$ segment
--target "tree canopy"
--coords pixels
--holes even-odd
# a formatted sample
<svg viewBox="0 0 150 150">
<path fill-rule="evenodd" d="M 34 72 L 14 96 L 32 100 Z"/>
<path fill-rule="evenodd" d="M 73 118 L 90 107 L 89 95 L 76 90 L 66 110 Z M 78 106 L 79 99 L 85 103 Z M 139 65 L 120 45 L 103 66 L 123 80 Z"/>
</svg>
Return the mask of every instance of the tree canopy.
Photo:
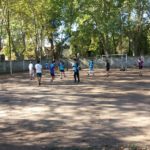
<svg viewBox="0 0 150 150">
<path fill-rule="evenodd" d="M 78 53 L 82 56 L 87 56 L 87 52 L 93 52 L 93 54 L 98 55 L 114 53 L 133 55 L 150 54 L 150 0 L 86 0 L 14 0 L 0 0 L 0 47 L 1 53 L 3 53 L 11 59 L 12 56 L 15 59 L 33 58 L 50 57 L 61 57 L 63 49 L 71 50 L 74 56 Z M 47 39 L 49 46 L 46 47 L 44 43 Z"/>
</svg>

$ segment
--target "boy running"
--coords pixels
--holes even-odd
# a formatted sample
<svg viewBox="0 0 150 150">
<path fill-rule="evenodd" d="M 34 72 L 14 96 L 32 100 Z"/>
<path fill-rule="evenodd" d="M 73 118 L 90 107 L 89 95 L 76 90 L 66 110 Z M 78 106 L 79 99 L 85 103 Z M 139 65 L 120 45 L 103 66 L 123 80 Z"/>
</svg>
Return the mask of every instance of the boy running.
<svg viewBox="0 0 150 150">
<path fill-rule="evenodd" d="M 54 59 L 50 65 L 50 69 L 49 67 L 50 70 L 51 80 L 52 83 L 55 78 L 55 63 Z"/>
<path fill-rule="evenodd" d="M 36 65 L 35 66 L 37 78 L 38 83 L 39 87 L 41 85 L 42 71 L 42 65 L 41 65 L 39 60 L 38 60 Z"/>
</svg>

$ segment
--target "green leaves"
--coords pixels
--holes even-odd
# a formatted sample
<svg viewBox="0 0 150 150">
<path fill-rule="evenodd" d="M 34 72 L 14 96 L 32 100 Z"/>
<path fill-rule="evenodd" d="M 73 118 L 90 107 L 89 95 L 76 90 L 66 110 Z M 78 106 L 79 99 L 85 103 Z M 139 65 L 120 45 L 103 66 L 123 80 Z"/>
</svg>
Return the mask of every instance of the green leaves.
<svg viewBox="0 0 150 150">
<path fill-rule="evenodd" d="M 124 49 L 124 51 L 128 52 L 132 49 L 136 54 L 139 54 L 141 50 L 139 49 L 145 49 L 145 53 L 149 52 L 149 47 L 150 43 L 149 38 L 149 34 L 150 4 L 149 0 L 138 1 L 130 0 L 39 0 L 12 0 L 7 3 L 7 0 L 1 0 L 1 8 L 2 12 L 0 15 L 2 24 L 1 25 L 1 35 L 7 42 L 5 43 L 5 47 L 9 46 L 8 45 L 7 30 L 7 24 L 8 20 L 7 15 L 8 9 L 10 13 L 10 27 L 12 43 L 11 43 L 13 51 L 17 57 L 17 53 L 24 55 L 30 52 L 35 54 L 35 57 L 39 57 L 42 53 L 40 55 L 36 49 L 40 49 L 45 38 L 49 38 L 49 39 L 53 44 L 53 49 L 59 40 L 59 47 L 63 47 L 64 39 L 70 35 L 66 43 L 67 44 L 74 49 L 74 53 L 80 52 L 81 54 L 86 55 L 86 51 L 90 50 L 95 51 L 99 54 L 102 54 L 106 52 L 113 53 L 122 53 Z M 145 48 L 144 43 L 146 43 L 146 47 Z M 64 38 L 60 38 L 61 35 Z M 119 51 L 118 46 L 120 49 Z"/>
</svg>

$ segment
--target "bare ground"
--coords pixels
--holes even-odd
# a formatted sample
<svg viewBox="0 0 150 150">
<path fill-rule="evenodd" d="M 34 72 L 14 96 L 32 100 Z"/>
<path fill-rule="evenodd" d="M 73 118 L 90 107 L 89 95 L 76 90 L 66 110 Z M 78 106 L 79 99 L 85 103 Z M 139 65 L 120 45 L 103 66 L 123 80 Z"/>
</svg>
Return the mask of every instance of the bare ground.
<svg viewBox="0 0 150 150">
<path fill-rule="evenodd" d="M 87 77 L 87 70 L 82 70 L 80 74 L 81 76 L 81 83 L 77 84 L 73 83 L 72 71 L 67 72 L 67 77 L 61 80 L 58 76 L 53 84 L 50 84 L 49 72 L 45 72 L 43 77 L 42 86 L 37 86 L 36 80 L 30 81 L 27 73 L 21 74 L 13 74 L 13 76 L 5 75 L 0 75 L 0 150 L 52 150 L 56 149 L 71 150 L 85 149 L 92 150 L 143 150 L 150 149 L 150 77 L 149 70 L 145 68 L 143 77 L 138 77 L 138 70 L 129 70 L 125 72 L 121 72 L 117 70 L 112 70 L 109 78 L 105 77 L 105 72 L 101 69 L 97 69 L 94 77 Z"/>
</svg>

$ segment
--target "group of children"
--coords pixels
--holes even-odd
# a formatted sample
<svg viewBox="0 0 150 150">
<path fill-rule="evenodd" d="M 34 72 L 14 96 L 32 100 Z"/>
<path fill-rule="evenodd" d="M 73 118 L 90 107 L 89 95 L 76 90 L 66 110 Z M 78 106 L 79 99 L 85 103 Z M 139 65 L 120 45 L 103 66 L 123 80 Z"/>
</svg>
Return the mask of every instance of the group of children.
<svg viewBox="0 0 150 150">
<path fill-rule="evenodd" d="M 58 65 L 57 66 L 55 62 L 54 59 L 50 65 L 47 62 L 45 65 L 45 69 L 49 70 L 51 77 L 51 82 L 53 82 L 55 78 L 55 73 L 56 65 L 59 69 L 60 73 L 60 77 L 61 79 L 66 76 L 65 73 L 65 66 L 63 61 L 59 61 Z M 36 74 L 38 83 L 38 85 L 41 85 L 42 71 L 42 64 L 41 66 L 39 59 L 35 65 L 35 68 L 34 66 L 31 60 L 31 63 L 30 61 L 29 68 L 29 74 L 31 81 L 34 77 L 36 72 Z M 80 76 L 79 74 L 80 68 L 79 61 L 76 59 L 74 59 L 74 61 L 72 65 L 73 75 L 75 84 L 77 81 L 79 84 L 80 80 Z M 92 58 L 89 62 L 89 69 L 88 76 L 94 76 L 94 62 Z M 139 72 L 139 76 L 142 76 L 142 70 L 144 63 L 144 61 L 142 57 L 139 57 L 138 62 L 138 66 L 140 70 Z M 109 76 L 110 66 L 110 62 L 108 58 L 106 58 L 106 66 L 105 64 L 106 68 L 106 74 L 107 78 Z"/>
<path fill-rule="evenodd" d="M 58 67 L 60 72 L 60 78 L 63 79 L 61 78 L 66 77 L 65 72 L 65 66 L 63 61 L 60 61 L 57 65 L 54 60 L 53 60 L 50 65 L 47 63 L 45 64 L 45 68 L 47 71 L 48 69 L 51 76 L 51 82 L 53 82 L 55 78 L 55 73 L 56 67 Z M 29 74 L 30 80 L 34 79 L 36 73 L 36 75 L 39 87 L 41 85 L 42 71 L 42 64 L 41 66 L 39 59 L 36 64 L 35 63 L 35 67 L 32 62 L 31 60 L 30 63 L 28 67 L 29 69 Z M 74 63 L 72 65 L 73 70 L 74 74 L 74 82 L 78 82 L 78 83 L 80 82 L 80 78 L 79 73 L 80 67 L 78 62 L 77 59 L 74 59 Z"/>
<path fill-rule="evenodd" d="M 92 58 L 89 62 L 89 71 L 88 76 L 93 75 L 94 77 L 94 62 Z M 105 61 L 106 61 L 105 65 L 106 63 L 105 67 L 106 65 L 106 75 L 108 78 L 109 74 L 110 66 L 110 62 L 108 58 L 107 57 Z"/>
</svg>

